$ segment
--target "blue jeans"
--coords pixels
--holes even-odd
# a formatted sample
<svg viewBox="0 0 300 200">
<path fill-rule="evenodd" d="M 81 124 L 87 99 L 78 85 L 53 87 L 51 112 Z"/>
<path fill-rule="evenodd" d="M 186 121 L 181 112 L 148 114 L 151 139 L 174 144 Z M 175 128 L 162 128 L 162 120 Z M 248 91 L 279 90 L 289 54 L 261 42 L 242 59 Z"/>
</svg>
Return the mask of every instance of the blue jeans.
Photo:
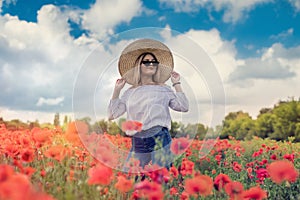
<svg viewBox="0 0 300 200">
<path fill-rule="evenodd" d="M 167 128 L 165 127 L 161 127 L 156 133 L 152 134 L 146 131 L 142 131 L 135 134 L 132 138 L 132 146 L 129 154 L 126 160 L 127 163 L 132 157 L 139 160 L 140 162 L 140 166 L 143 167 L 148 164 L 152 161 L 152 165 L 156 164 L 162 167 L 166 167 L 169 168 L 171 164 L 172 159 L 172 155 L 170 151 L 170 147 L 172 139 L 170 134 Z"/>
</svg>

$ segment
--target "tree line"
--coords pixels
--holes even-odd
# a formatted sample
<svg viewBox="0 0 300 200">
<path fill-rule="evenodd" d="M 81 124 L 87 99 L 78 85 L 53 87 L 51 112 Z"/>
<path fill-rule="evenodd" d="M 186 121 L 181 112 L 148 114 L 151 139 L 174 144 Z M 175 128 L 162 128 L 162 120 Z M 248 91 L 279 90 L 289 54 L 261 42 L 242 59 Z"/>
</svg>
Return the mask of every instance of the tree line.
<svg viewBox="0 0 300 200">
<path fill-rule="evenodd" d="M 261 109 L 259 114 L 256 119 L 252 119 L 249 114 L 241 111 L 236 112 L 232 112 L 227 115 L 223 121 L 222 126 L 220 137 L 223 138 L 227 138 L 231 136 L 235 137 L 236 139 L 243 140 L 251 139 L 253 136 L 257 136 L 261 138 L 268 138 L 276 140 L 287 140 L 292 139 L 296 142 L 300 142 L 300 100 L 291 99 L 287 101 L 281 101 L 275 104 L 273 108 L 265 108 Z"/>
<path fill-rule="evenodd" d="M 170 132 L 172 137 L 179 137 L 188 135 L 193 138 L 202 139 L 210 137 L 216 138 L 218 135 L 222 140 L 230 137 L 234 137 L 239 140 L 249 140 L 256 136 L 262 138 L 268 138 L 276 140 L 292 140 L 296 142 L 300 142 L 300 100 L 291 99 L 287 101 L 280 101 L 271 108 L 265 108 L 261 109 L 256 119 L 254 119 L 246 112 L 240 111 L 228 113 L 222 122 L 222 124 L 214 128 L 211 128 L 201 123 L 189 124 L 182 124 L 181 122 L 171 121 L 171 128 Z M 64 131 L 71 119 L 65 116 L 62 124 L 60 124 L 60 116 L 57 112 L 54 117 L 53 123 L 45 123 L 41 124 L 37 121 L 24 123 L 17 119 L 9 121 L 5 121 L 0 116 L 0 124 L 4 123 L 8 129 L 12 130 L 25 129 L 30 129 L 34 127 L 49 128 L 53 128 L 59 125 Z M 90 132 L 103 133 L 105 132 L 113 135 L 118 134 L 126 136 L 124 132 L 121 129 L 121 125 L 125 118 L 122 118 L 117 121 L 108 121 L 103 119 L 93 123 L 89 117 L 86 117 L 78 120 L 86 122 L 88 124 Z"/>
</svg>

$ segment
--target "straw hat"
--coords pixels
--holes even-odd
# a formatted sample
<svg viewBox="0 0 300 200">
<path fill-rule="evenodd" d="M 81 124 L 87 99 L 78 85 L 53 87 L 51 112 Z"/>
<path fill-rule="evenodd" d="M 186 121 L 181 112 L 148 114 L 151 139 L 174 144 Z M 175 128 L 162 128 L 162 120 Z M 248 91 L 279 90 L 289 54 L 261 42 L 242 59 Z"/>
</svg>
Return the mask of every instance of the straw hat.
<svg viewBox="0 0 300 200">
<path fill-rule="evenodd" d="M 136 61 L 139 56 L 144 53 L 149 52 L 155 55 L 159 63 L 155 77 L 156 81 L 160 83 L 166 82 L 170 77 L 174 67 L 173 57 L 171 52 L 169 48 L 161 42 L 151 39 L 140 39 L 131 43 L 123 50 L 119 59 L 118 66 L 120 75 L 125 79 L 127 83 L 133 85 L 135 84 L 134 77 L 134 73 L 136 73 L 135 66 L 136 68 Z"/>
</svg>

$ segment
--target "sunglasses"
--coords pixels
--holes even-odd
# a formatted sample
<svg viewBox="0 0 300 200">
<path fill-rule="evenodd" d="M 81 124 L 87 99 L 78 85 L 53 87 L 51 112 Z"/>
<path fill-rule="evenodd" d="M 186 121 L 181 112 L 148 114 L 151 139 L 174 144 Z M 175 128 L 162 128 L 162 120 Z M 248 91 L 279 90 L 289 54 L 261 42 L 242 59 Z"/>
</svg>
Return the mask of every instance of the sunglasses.
<svg viewBox="0 0 300 200">
<path fill-rule="evenodd" d="M 151 65 L 152 64 L 154 66 L 158 66 L 159 64 L 159 62 L 157 61 L 150 61 L 146 60 L 148 61 L 141 61 L 141 63 L 145 65 L 147 67 Z"/>
</svg>

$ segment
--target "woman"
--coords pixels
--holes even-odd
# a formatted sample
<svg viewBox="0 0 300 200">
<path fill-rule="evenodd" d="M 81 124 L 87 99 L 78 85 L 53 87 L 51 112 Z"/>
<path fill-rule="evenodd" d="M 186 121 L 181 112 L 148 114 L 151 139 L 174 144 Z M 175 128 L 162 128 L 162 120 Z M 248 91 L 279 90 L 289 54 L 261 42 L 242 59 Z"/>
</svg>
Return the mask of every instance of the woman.
<svg viewBox="0 0 300 200">
<path fill-rule="evenodd" d="M 139 160 L 141 168 L 150 163 L 162 166 L 169 167 L 171 163 L 170 159 L 170 151 L 171 137 L 169 131 L 171 127 L 171 119 L 169 107 L 176 111 L 187 112 L 189 106 L 188 101 L 182 89 L 180 81 L 180 76 L 177 72 L 173 71 L 173 57 L 171 52 L 165 45 L 158 41 L 150 39 L 141 39 L 129 44 L 123 51 L 119 60 L 119 71 L 122 77 L 116 81 L 115 87 L 113 93 L 109 106 L 109 119 L 114 119 L 127 112 L 127 120 L 142 122 L 142 131 L 126 131 L 126 134 L 132 136 L 132 146 L 127 162 L 133 157 Z M 132 86 L 124 92 L 121 98 L 118 97 L 126 82 Z M 164 83 L 170 78 L 176 93 L 168 86 Z M 160 149 L 156 147 L 158 146 L 162 147 Z"/>
</svg>

